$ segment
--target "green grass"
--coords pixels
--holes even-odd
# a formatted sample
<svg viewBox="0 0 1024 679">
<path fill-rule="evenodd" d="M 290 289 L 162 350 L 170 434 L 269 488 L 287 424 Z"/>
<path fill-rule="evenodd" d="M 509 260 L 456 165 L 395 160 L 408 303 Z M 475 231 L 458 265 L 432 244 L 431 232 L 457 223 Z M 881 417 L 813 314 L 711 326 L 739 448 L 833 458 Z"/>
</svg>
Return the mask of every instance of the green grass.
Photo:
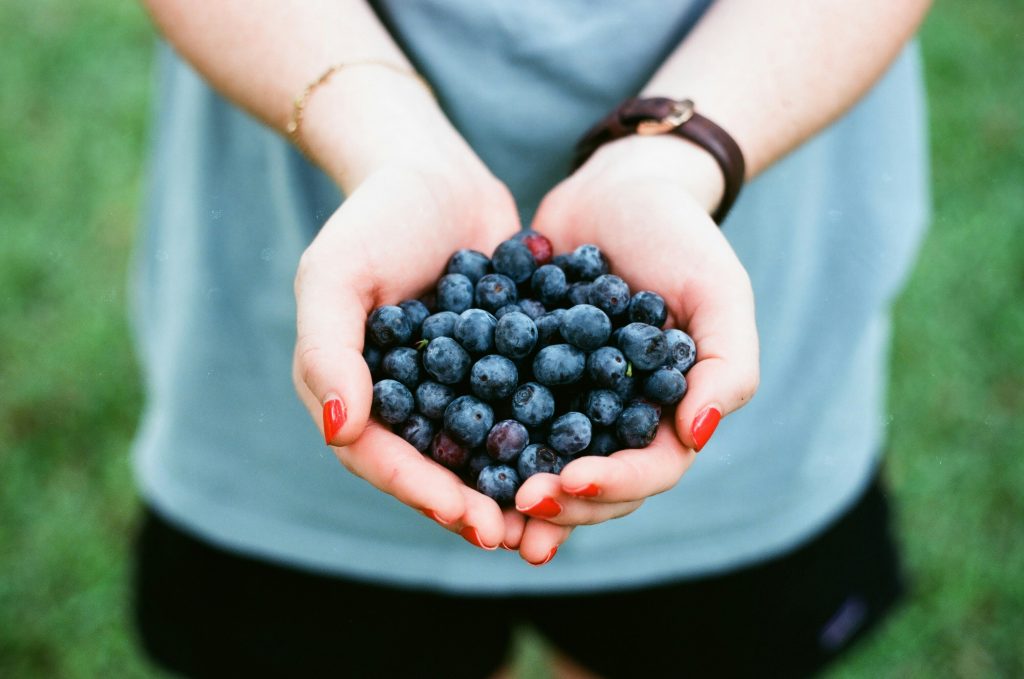
<svg viewBox="0 0 1024 679">
<path fill-rule="evenodd" d="M 156 676 L 134 646 L 127 618 L 128 551 L 137 505 L 127 461 L 127 446 L 139 411 L 140 387 L 127 333 L 125 270 L 138 212 L 150 89 L 151 31 L 137 4 L 102 0 L 62 3 L 48 0 L 0 2 L 0 57 L 4 105 L 0 109 L 0 572 L 0 677 Z M 923 32 L 932 114 L 935 221 L 918 266 L 897 307 L 890 410 L 892 441 L 888 467 L 916 595 L 891 621 L 832 671 L 835 677 L 1021 676 L 1024 672 L 1024 259 L 1024 129 L 1018 105 L 1023 100 L 1024 8 L 1017 0 L 951 0 L 937 5 Z M 542 677 L 543 647 L 527 637 L 520 666 L 523 676 Z"/>
</svg>

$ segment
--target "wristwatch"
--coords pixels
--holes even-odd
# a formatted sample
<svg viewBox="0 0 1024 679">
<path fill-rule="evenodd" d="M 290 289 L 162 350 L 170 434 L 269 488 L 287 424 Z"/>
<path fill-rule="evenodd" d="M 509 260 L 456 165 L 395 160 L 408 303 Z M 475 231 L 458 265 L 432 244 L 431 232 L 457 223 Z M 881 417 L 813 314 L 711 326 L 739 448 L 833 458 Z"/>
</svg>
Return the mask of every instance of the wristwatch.
<svg viewBox="0 0 1024 679">
<path fill-rule="evenodd" d="M 739 146 L 727 132 L 709 119 L 696 112 L 694 102 L 688 99 L 678 100 L 661 97 L 627 99 L 589 130 L 577 144 L 572 169 L 576 170 L 603 144 L 631 135 L 673 134 L 693 142 L 707 151 L 718 163 L 724 178 L 724 189 L 722 198 L 712 217 L 716 223 L 721 224 L 738 196 L 745 178 L 745 162 Z"/>
</svg>

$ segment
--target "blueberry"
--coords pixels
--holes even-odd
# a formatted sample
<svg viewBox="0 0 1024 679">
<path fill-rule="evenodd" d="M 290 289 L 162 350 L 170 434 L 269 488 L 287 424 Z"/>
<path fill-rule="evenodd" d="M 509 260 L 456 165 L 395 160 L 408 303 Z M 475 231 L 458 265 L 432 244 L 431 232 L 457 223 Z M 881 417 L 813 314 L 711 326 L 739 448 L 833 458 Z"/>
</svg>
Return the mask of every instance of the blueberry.
<svg viewBox="0 0 1024 679">
<path fill-rule="evenodd" d="M 616 423 L 616 435 L 620 442 L 628 448 L 646 448 L 654 438 L 657 430 L 660 414 L 656 408 L 646 403 L 633 403 L 625 408 Z"/>
<path fill-rule="evenodd" d="M 415 392 L 415 400 L 418 411 L 427 418 L 438 420 L 442 418 L 446 408 L 455 397 L 455 391 L 447 385 L 431 381 L 425 381 L 418 385 Z"/>
<path fill-rule="evenodd" d="M 396 347 L 385 354 L 382 363 L 382 370 L 384 374 L 400 382 L 410 389 L 414 389 L 421 380 L 420 369 L 420 356 L 416 350 L 408 347 Z"/>
<path fill-rule="evenodd" d="M 503 306 L 494 312 L 495 318 L 499 320 L 505 315 L 512 312 L 518 312 L 522 313 L 522 309 L 518 303 L 511 303 Z"/>
<path fill-rule="evenodd" d="M 581 304 L 589 304 L 589 296 L 590 282 L 577 282 L 570 285 L 566 295 L 566 300 L 568 304 L 573 306 Z"/>
<path fill-rule="evenodd" d="M 506 465 L 494 465 L 486 467 L 480 471 L 476 484 L 477 490 L 492 499 L 501 506 L 509 506 L 513 504 L 516 493 L 520 485 L 520 480 L 516 470 Z"/>
<path fill-rule="evenodd" d="M 667 311 L 665 301 L 659 294 L 649 291 L 642 291 L 637 293 L 630 299 L 628 309 L 629 321 L 643 323 L 660 328 L 664 325 L 667 319 Z"/>
<path fill-rule="evenodd" d="M 474 395 L 481 399 L 488 401 L 500 400 L 511 396 L 516 387 L 518 379 L 518 372 L 513 362 L 504 356 L 492 354 L 479 359 L 472 367 L 470 375 L 470 387 Z"/>
<path fill-rule="evenodd" d="M 475 291 L 475 299 L 477 307 L 490 312 L 496 311 L 503 306 L 517 302 L 518 298 L 516 284 L 507 276 L 497 273 L 484 275 L 476 284 Z"/>
<path fill-rule="evenodd" d="M 366 363 L 370 370 L 371 374 L 377 374 L 380 369 L 384 354 L 384 351 L 371 342 L 367 341 L 364 345 L 362 354 Z"/>
<path fill-rule="evenodd" d="M 518 304 L 522 312 L 532 320 L 535 320 L 547 312 L 544 304 L 538 300 L 526 298 L 528 299 L 520 299 Z"/>
<path fill-rule="evenodd" d="M 664 367 L 655 371 L 648 376 L 644 384 L 644 396 L 653 402 L 663 405 L 669 405 L 677 403 L 685 395 L 687 388 L 686 380 L 681 372 L 674 368 Z"/>
<path fill-rule="evenodd" d="M 569 412 L 556 419 L 552 424 L 548 439 L 549 446 L 563 455 L 572 455 L 582 451 L 590 444 L 592 433 L 592 422 L 581 412 Z"/>
<path fill-rule="evenodd" d="M 545 346 L 560 341 L 560 332 L 561 323 L 565 313 L 565 309 L 555 309 L 544 314 L 535 321 L 538 332 L 538 346 Z"/>
<path fill-rule="evenodd" d="M 494 425 L 488 434 L 486 441 L 487 453 L 495 460 L 502 462 L 509 462 L 513 460 L 519 455 L 529 442 L 529 433 L 526 427 L 518 421 L 509 419 L 500 421 Z"/>
<path fill-rule="evenodd" d="M 510 278 L 517 284 L 522 283 L 529 280 L 537 266 L 537 262 L 529 248 L 523 243 L 512 240 L 507 240 L 498 245 L 492 256 L 492 265 L 495 271 Z"/>
<path fill-rule="evenodd" d="M 630 402 L 635 398 L 637 391 L 637 378 L 631 375 L 624 376 L 614 385 L 611 388 L 620 398 L 624 404 Z"/>
<path fill-rule="evenodd" d="M 608 262 L 598 247 L 591 244 L 578 246 L 570 257 L 568 264 L 576 279 L 584 281 L 591 281 L 601 275 L 608 273 L 609 269 Z"/>
<path fill-rule="evenodd" d="M 548 264 L 538 268 L 531 277 L 531 288 L 533 292 L 541 302 L 548 306 L 554 306 L 560 304 L 567 294 L 569 287 L 564 271 L 555 265 Z"/>
<path fill-rule="evenodd" d="M 623 403 L 619 396 L 611 390 L 599 390 L 589 392 L 585 402 L 584 413 L 596 424 L 608 426 L 613 425 L 623 410 Z"/>
<path fill-rule="evenodd" d="M 550 261 L 552 257 L 553 249 L 552 245 L 546 237 L 536 231 L 530 230 L 523 230 L 515 235 L 513 239 L 523 243 L 529 249 L 535 260 L 539 264 L 544 264 Z"/>
<path fill-rule="evenodd" d="M 444 415 L 444 428 L 455 440 L 471 448 L 482 445 L 494 422 L 493 411 L 489 405 L 471 396 L 460 396 L 453 400 L 446 409 Z"/>
<path fill-rule="evenodd" d="M 613 388 L 624 378 L 628 367 L 628 363 L 621 351 L 611 346 L 605 346 L 597 349 L 588 355 L 586 363 L 588 376 L 596 386 L 606 388 Z"/>
<path fill-rule="evenodd" d="M 416 413 L 412 413 L 404 423 L 400 425 L 398 431 L 399 435 L 420 452 L 424 453 L 428 451 L 430 447 L 436 431 L 435 425 L 428 418 Z"/>
<path fill-rule="evenodd" d="M 382 420 L 390 424 L 399 424 L 403 422 L 412 414 L 414 407 L 414 399 L 408 388 L 400 382 L 390 379 L 385 379 L 376 383 L 373 387 L 373 397 L 372 408 L 374 413 Z"/>
<path fill-rule="evenodd" d="M 533 382 L 527 382 L 519 387 L 515 392 L 512 398 L 512 406 L 513 416 L 528 427 L 538 427 L 546 422 L 553 416 L 555 409 L 555 402 L 553 394 L 546 386 Z"/>
<path fill-rule="evenodd" d="M 534 322 L 523 313 L 513 312 L 501 317 L 496 324 L 494 336 L 497 350 L 502 355 L 516 359 L 524 358 L 531 353 L 537 343 L 538 331 Z"/>
<path fill-rule="evenodd" d="M 621 445 L 617 438 L 611 430 L 595 427 L 592 436 L 590 444 L 584 452 L 585 455 L 606 456 L 621 449 Z"/>
<path fill-rule="evenodd" d="M 430 456 L 437 462 L 450 469 L 460 469 L 465 467 L 471 456 L 470 449 L 457 441 L 444 430 L 440 430 L 434 437 L 430 449 Z"/>
<path fill-rule="evenodd" d="M 429 341 L 438 337 L 453 337 L 455 324 L 459 318 L 458 314 L 452 311 L 441 311 L 427 317 L 424 321 L 421 330 L 421 338 Z"/>
<path fill-rule="evenodd" d="M 431 314 L 426 305 L 420 300 L 407 300 L 400 303 L 399 306 L 405 313 L 409 320 L 412 328 L 413 335 L 419 334 L 423 321 Z"/>
<path fill-rule="evenodd" d="M 461 314 L 455 326 L 454 337 L 464 348 L 472 354 L 482 355 L 494 351 L 494 332 L 497 320 L 492 314 L 481 309 L 468 309 Z"/>
<path fill-rule="evenodd" d="M 687 372 L 696 361 L 696 348 L 694 340 L 686 333 L 677 329 L 669 329 L 663 333 L 668 344 L 669 350 L 669 358 L 668 365 L 683 373 Z"/>
<path fill-rule="evenodd" d="M 564 254 L 555 255 L 551 260 L 551 264 L 563 270 L 567 276 L 572 275 L 572 271 L 570 265 L 571 253 L 562 253 Z"/>
<path fill-rule="evenodd" d="M 472 485 L 475 485 L 481 471 L 485 468 L 492 465 L 494 461 L 490 456 L 482 452 L 474 452 L 470 458 L 466 466 L 465 473 Z"/>
<path fill-rule="evenodd" d="M 548 473 L 559 474 L 564 466 L 564 462 L 555 451 L 546 445 L 533 443 L 527 446 L 519 456 L 517 467 L 520 479 L 523 483 L 531 476 L 538 473 Z"/>
<path fill-rule="evenodd" d="M 438 282 L 436 292 L 438 310 L 461 313 L 473 305 L 474 287 L 473 283 L 466 275 L 454 273 L 444 275 Z"/>
<path fill-rule="evenodd" d="M 435 380 L 444 384 L 455 384 L 463 380 L 469 371 L 471 359 L 466 350 L 457 342 L 453 339 L 448 337 L 440 337 L 430 341 L 423 353 L 423 365 L 425 369 Z"/>
<path fill-rule="evenodd" d="M 460 274 L 465 276 L 474 284 L 484 275 L 490 271 L 491 262 L 484 254 L 474 250 L 466 249 L 460 249 L 452 255 L 448 263 L 446 272 L 450 274 Z"/>
<path fill-rule="evenodd" d="M 412 326 L 405 312 L 398 306 L 389 305 L 375 308 L 368 320 L 368 330 L 371 338 L 380 348 L 386 348 L 406 344 L 410 341 L 413 333 Z"/>
<path fill-rule="evenodd" d="M 669 350 L 668 343 L 661 330 L 653 326 L 642 323 L 631 323 L 622 329 L 618 341 L 619 347 L 627 359 L 633 364 L 634 368 L 647 371 L 653 370 L 664 365 L 669 358 Z"/>
<path fill-rule="evenodd" d="M 590 286 L 588 293 L 589 302 L 610 316 L 619 316 L 627 310 L 630 300 L 630 293 L 629 286 L 620 277 L 610 274 L 605 274 L 596 278 Z"/>
<path fill-rule="evenodd" d="M 560 333 L 567 342 L 586 351 L 593 351 L 602 346 L 608 340 L 612 330 L 611 322 L 605 312 L 594 306 L 587 304 L 581 304 L 572 307 L 566 311 L 561 324 Z"/>
<path fill-rule="evenodd" d="M 533 363 L 533 371 L 536 381 L 546 386 L 567 385 L 579 381 L 583 374 L 585 365 L 585 353 L 578 348 L 569 344 L 556 344 L 541 349 L 537 354 Z"/>
</svg>

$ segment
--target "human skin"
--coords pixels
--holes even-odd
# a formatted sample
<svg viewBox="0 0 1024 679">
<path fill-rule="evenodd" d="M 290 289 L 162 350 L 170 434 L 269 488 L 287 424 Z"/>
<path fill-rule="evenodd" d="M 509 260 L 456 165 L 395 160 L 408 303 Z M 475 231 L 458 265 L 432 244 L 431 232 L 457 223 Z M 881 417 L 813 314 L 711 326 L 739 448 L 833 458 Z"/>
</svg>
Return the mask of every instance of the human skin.
<svg viewBox="0 0 1024 679">
<path fill-rule="evenodd" d="M 559 475 L 532 476 L 516 496 L 518 511 L 501 509 L 369 418 L 371 379 L 361 355 L 365 317 L 376 306 L 415 297 L 429 288 L 452 251 L 467 246 L 486 253 L 520 226 L 508 190 L 487 170 L 415 79 L 379 66 L 356 66 L 337 73 L 309 97 L 301 131 L 302 147 L 349 196 L 307 249 L 297 272 L 298 332 L 294 369 L 296 388 L 317 424 L 326 404 L 344 403 L 344 423 L 328 436 L 334 452 L 350 471 L 484 548 L 504 544 L 535 564 L 546 561 L 577 525 L 596 523 L 629 514 L 649 496 L 674 487 L 714 428 L 709 412 L 726 416 L 750 400 L 758 384 L 758 349 L 753 296 L 746 271 L 709 215 L 720 201 L 724 181 L 712 157 L 696 146 L 675 137 L 631 137 L 606 145 L 543 200 L 532 226 L 550 237 L 558 252 L 588 241 L 598 244 L 633 288 L 657 290 L 667 299 L 672 322 L 687 328 L 697 341 L 701 359 L 688 373 L 689 392 L 648 449 L 574 461 Z M 890 3 L 881 0 L 759 3 L 719 0 L 659 69 L 641 95 L 694 99 L 700 112 L 726 129 L 742 147 L 750 179 L 842 114 L 877 80 L 915 30 L 930 4 L 925 0 Z M 408 68 L 408 61 L 363 2 L 148 0 L 148 7 L 168 40 L 222 93 L 280 132 L 289 122 L 294 96 L 333 63 L 379 58 Z"/>
</svg>

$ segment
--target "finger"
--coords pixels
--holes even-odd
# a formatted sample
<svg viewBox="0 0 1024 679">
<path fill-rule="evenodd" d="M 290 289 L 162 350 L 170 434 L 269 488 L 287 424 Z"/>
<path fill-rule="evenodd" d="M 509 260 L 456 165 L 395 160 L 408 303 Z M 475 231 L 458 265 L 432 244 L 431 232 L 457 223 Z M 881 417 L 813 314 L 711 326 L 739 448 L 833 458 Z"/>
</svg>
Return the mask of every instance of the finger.
<svg viewBox="0 0 1024 679">
<path fill-rule="evenodd" d="M 424 456 L 405 441 L 371 420 L 360 438 L 347 447 L 334 447 L 334 452 L 345 467 L 374 486 L 404 503 L 422 511 L 431 513 L 443 524 L 453 525 L 467 516 L 468 509 L 462 481 L 453 473 Z"/>
<path fill-rule="evenodd" d="M 503 548 L 511 550 L 517 550 L 520 544 L 527 520 L 525 516 L 513 508 L 507 508 L 503 511 L 503 515 L 505 522 L 505 536 L 501 544 Z"/>
<path fill-rule="evenodd" d="M 559 546 L 567 540 L 572 531 L 571 527 L 561 526 L 539 519 L 529 519 L 526 524 L 522 539 L 519 548 L 520 556 L 530 564 L 536 566 L 541 566 L 551 561 L 557 552 Z"/>
<path fill-rule="evenodd" d="M 551 474 L 536 474 L 525 482 L 517 494 L 517 510 L 532 519 L 540 519 L 563 526 L 591 525 L 622 517 L 634 511 L 642 504 L 643 500 L 620 502 L 603 501 L 595 502 L 587 498 L 570 495 L 564 492 L 560 478 Z"/>
<path fill-rule="evenodd" d="M 461 485 L 460 489 L 466 509 L 459 521 L 459 534 L 467 541 L 477 547 L 487 550 L 494 550 L 500 545 L 505 537 L 505 531 L 506 521 L 499 506 L 492 499 L 465 485 Z"/>
</svg>

